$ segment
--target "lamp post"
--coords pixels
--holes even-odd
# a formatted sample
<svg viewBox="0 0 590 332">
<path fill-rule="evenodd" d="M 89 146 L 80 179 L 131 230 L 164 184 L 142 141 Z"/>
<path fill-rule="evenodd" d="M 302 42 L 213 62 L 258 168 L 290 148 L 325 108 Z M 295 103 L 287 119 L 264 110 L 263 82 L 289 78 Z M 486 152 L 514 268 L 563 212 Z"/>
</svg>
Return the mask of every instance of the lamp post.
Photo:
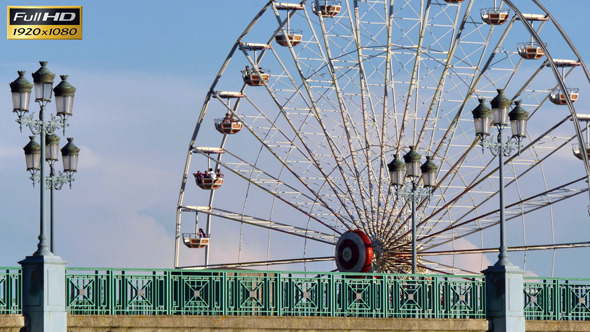
<svg viewBox="0 0 590 332">
<path fill-rule="evenodd" d="M 493 155 L 498 156 L 499 166 L 499 192 L 500 214 L 500 245 L 497 265 L 511 265 L 508 259 L 506 242 L 505 221 L 504 182 L 503 171 L 504 157 L 508 157 L 514 149 L 520 149 L 522 138 L 526 137 L 526 127 L 528 116 L 528 112 L 521 107 L 521 101 L 516 101 L 516 106 L 509 114 L 509 109 L 512 103 L 504 94 L 504 89 L 498 89 L 498 94 L 490 103 L 492 107 L 491 109 L 485 105 L 485 99 L 479 99 L 480 104 L 472 111 L 476 135 L 480 138 L 480 143 L 483 147 L 487 147 Z M 503 130 L 508 124 L 509 118 L 512 131 L 512 137 L 504 143 L 503 139 Z M 496 141 L 486 138 L 490 133 L 490 128 L 492 124 L 496 127 L 498 132 Z"/>
<path fill-rule="evenodd" d="M 55 76 L 47 67 L 47 62 L 42 61 L 39 69 L 32 74 L 34 85 L 27 81 L 24 71 L 18 71 L 19 77 L 10 84 L 13 103 L 13 112 L 16 113 L 21 132 L 24 125 L 33 133 L 28 144 L 24 147 L 26 166 L 33 184 L 40 182 L 40 227 L 39 242 L 33 255 L 20 262 L 23 267 L 23 312 L 29 319 L 30 331 L 66 331 L 65 296 L 65 261 L 54 254 L 53 190 L 59 190 L 64 184 L 73 182 L 73 174 L 77 169 L 78 148 L 72 143 L 72 139 L 68 138 L 69 143 L 61 149 L 65 173 L 55 174 L 54 164 L 58 159 L 59 137 L 53 133 L 58 129 L 63 129 L 64 136 L 68 116 L 72 115 L 73 100 L 76 89 L 68 82 L 66 74 L 61 76 L 62 81 L 53 89 L 53 83 Z M 51 213 L 50 226 L 50 245 L 46 231 L 46 205 L 45 192 L 48 186 L 50 190 Z M 35 100 L 40 106 L 38 119 L 35 119 L 35 113 L 29 114 L 29 101 L 33 85 L 35 89 Z M 49 120 L 45 120 L 45 108 L 55 93 L 57 117 L 52 114 Z M 48 177 L 45 173 L 45 160 L 50 167 Z M 39 134 L 40 144 L 34 140 Z"/>
<path fill-rule="evenodd" d="M 405 163 L 400 160 L 398 154 L 395 154 L 394 159 L 388 166 L 390 177 L 390 183 L 394 188 L 396 195 L 406 200 L 411 200 L 411 204 L 412 210 L 411 214 L 412 254 L 412 274 L 417 274 L 416 225 L 416 204 L 424 199 L 432 195 L 432 188 L 435 187 L 437 167 L 428 155 L 427 160 L 421 167 L 420 165 L 421 155 L 415 151 L 415 146 L 410 146 L 410 151 L 403 156 Z M 422 186 L 419 186 L 420 175 L 418 171 L 422 171 Z M 408 178 L 409 184 L 405 183 Z M 405 168 L 406 174 L 403 173 Z"/>
<path fill-rule="evenodd" d="M 482 147 L 487 147 L 493 155 L 498 157 L 499 166 L 500 242 L 498 261 L 492 266 L 483 271 L 486 276 L 488 318 L 494 331 L 507 331 L 524 332 L 524 306 L 522 297 L 524 272 L 517 267 L 511 264 L 508 258 L 506 242 L 504 191 L 504 177 L 503 173 L 504 157 L 508 157 L 515 149 L 520 150 L 522 140 L 526 135 L 526 126 L 528 118 L 528 112 L 523 109 L 520 101 L 516 101 L 516 107 L 509 113 L 509 109 L 512 103 L 504 94 L 504 89 L 498 89 L 496 97 L 490 102 L 491 110 L 485 103 L 485 99 L 479 99 L 479 105 L 472 111 L 476 135 L 480 140 Z M 513 135 L 504 143 L 503 139 L 503 130 L 508 124 L 509 119 Z M 496 140 L 487 138 L 490 133 L 491 125 L 495 126 L 498 132 Z"/>
<path fill-rule="evenodd" d="M 54 134 L 56 129 L 63 128 L 64 133 L 67 126 L 67 117 L 72 114 L 73 100 L 76 88 L 67 82 L 67 75 L 61 76 L 62 81 L 52 90 L 54 75 L 46 66 L 47 62 L 41 62 L 41 68 L 33 74 L 35 90 L 35 101 L 40 104 L 39 120 L 34 119 L 34 113 L 28 116 L 30 95 L 33 85 L 26 80 L 24 71 L 19 71 L 19 77 L 10 84 L 13 102 L 13 111 L 17 114 L 21 132 L 23 125 L 28 126 L 32 133 L 31 140 L 24 149 L 27 165 L 27 169 L 31 174 L 32 183 L 40 182 L 40 232 L 38 249 L 35 255 L 43 255 L 54 252 L 54 212 L 53 190 L 58 190 L 67 182 L 71 185 L 73 174 L 76 170 L 76 165 L 72 168 L 69 162 L 70 158 L 69 154 L 63 157 L 65 174 L 61 172 L 56 176 L 54 166 L 58 159 L 59 143 L 60 138 Z M 44 195 L 47 185 L 50 189 L 50 242 L 49 249 L 47 244 L 45 202 Z M 51 119 L 46 121 L 44 113 L 46 105 L 51 101 L 52 92 L 55 92 L 57 118 L 51 114 Z M 46 178 L 43 159 L 50 165 L 50 174 Z M 40 136 L 40 145 L 33 140 L 36 135 Z M 39 147 L 34 148 L 35 144 Z"/>
</svg>

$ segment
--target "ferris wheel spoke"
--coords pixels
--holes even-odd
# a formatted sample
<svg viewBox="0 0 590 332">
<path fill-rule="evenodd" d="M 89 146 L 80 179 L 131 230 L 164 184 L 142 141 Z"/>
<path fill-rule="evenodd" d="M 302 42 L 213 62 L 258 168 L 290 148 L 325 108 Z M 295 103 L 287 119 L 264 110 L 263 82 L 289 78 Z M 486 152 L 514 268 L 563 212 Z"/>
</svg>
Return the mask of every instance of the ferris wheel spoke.
<svg viewBox="0 0 590 332">
<path fill-rule="evenodd" d="M 363 61 L 363 49 L 361 45 L 361 41 L 358 6 L 358 3 L 354 8 L 354 24 L 351 14 L 351 24 L 353 31 L 353 37 L 357 55 L 358 79 L 358 87 L 360 91 L 360 110 L 363 116 L 363 138 L 367 145 L 370 142 L 368 132 L 368 121 L 367 116 L 370 112 L 374 114 L 373 109 L 371 106 L 370 96 L 367 95 L 368 82 L 365 76 Z M 373 220 L 379 217 L 380 209 L 380 205 L 377 205 L 376 210 L 372 204 L 373 209 L 372 213 Z M 370 149 L 367 148 L 365 155 L 365 165 L 371 165 L 370 158 Z M 376 231 L 374 227 L 374 223 L 369 222 L 367 226 L 367 231 L 373 235 Z M 372 166 L 368 168 L 370 182 L 373 181 L 374 174 Z M 377 193 L 381 193 L 381 181 L 378 181 L 378 188 Z M 379 172 L 378 178 L 382 178 L 383 170 L 381 166 Z M 384 145 L 381 141 L 381 157 L 383 154 L 383 147 Z M 382 159 L 379 165 L 383 165 L 383 161 Z M 351 8 L 347 6 L 349 12 Z M 374 191 L 370 190 L 372 196 L 373 192 Z M 369 106 L 367 106 L 367 102 L 369 102 Z M 374 200 L 371 197 L 371 202 Z"/>
<path fill-rule="evenodd" d="M 510 204 L 506 206 L 506 222 L 510 220 L 535 211 L 588 191 L 588 188 L 577 188 L 572 185 L 584 183 L 585 177 L 583 177 L 567 183 L 544 192 L 528 197 L 520 201 Z M 500 209 L 497 209 L 462 222 L 451 225 L 443 229 L 419 238 L 420 243 L 426 244 L 425 240 L 433 240 L 435 236 L 440 235 L 451 230 L 466 226 L 475 221 L 480 222 L 483 226 L 480 228 L 470 230 L 466 228 L 464 233 L 455 234 L 455 238 L 459 238 L 464 237 L 478 231 L 497 225 L 498 221 L 497 217 L 489 218 L 498 214 Z M 436 242 L 436 246 L 449 242 L 449 240 Z"/>
<path fill-rule="evenodd" d="M 497 167 L 491 170 L 486 174 L 483 173 L 490 164 L 492 159 L 479 171 L 479 175 L 475 176 L 473 182 L 467 183 L 462 180 L 460 187 L 466 188 L 461 191 L 452 198 L 446 199 L 449 195 L 448 191 L 452 186 L 447 185 L 440 194 L 440 198 L 445 200 L 445 204 L 440 206 L 421 222 L 419 226 L 429 222 L 430 219 L 438 215 L 439 220 L 449 212 L 448 207 L 450 204 L 461 205 L 460 200 L 464 195 L 468 195 L 470 200 L 472 200 L 471 195 L 477 193 L 473 189 L 491 176 L 497 171 Z M 551 138 L 550 133 L 567 121 L 568 117 L 562 120 L 533 140 L 521 149 L 521 154 L 526 151 L 532 150 L 533 159 L 525 163 L 521 162 L 522 165 L 528 165 L 528 167 L 520 172 L 515 178 L 521 177 L 527 173 L 533 168 L 559 150 L 565 146 L 573 137 L 567 140 L 555 142 L 555 148 L 544 148 L 545 152 L 542 157 L 534 157 L 537 155 L 536 146 L 540 142 L 542 138 Z M 466 160 L 467 155 L 475 145 L 476 141 L 475 139 L 472 144 L 460 158 L 458 162 L 449 169 L 437 185 L 436 189 L 440 188 L 442 183 L 453 183 L 453 178 L 458 176 L 461 180 L 462 173 L 457 171 Z M 491 193 L 481 193 L 487 196 L 479 205 L 474 206 L 476 209 L 497 194 L 497 190 Z M 463 217 L 456 218 L 458 221 L 471 214 L 472 209 L 468 208 Z M 505 165 L 510 163 L 519 155 L 514 155 L 506 160 Z M 512 184 L 515 180 L 510 180 L 506 186 Z"/>
<path fill-rule="evenodd" d="M 182 211 L 193 211 L 199 213 L 203 213 L 214 217 L 218 217 L 226 220 L 233 221 L 288 234 L 332 245 L 336 243 L 337 239 L 335 235 L 328 234 L 307 228 L 298 227 L 289 224 L 252 216 L 217 208 L 202 207 L 196 206 L 183 206 Z"/>
<path fill-rule="evenodd" d="M 569 243 L 546 244 L 540 245 L 535 245 L 513 246 L 507 248 L 508 251 L 518 252 L 521 251 L 544 250 L 570 249 L 575 248 L 583 248 L 590 247 L 590 242 L 571 242 Z M 489 253 L 497 253 L 499 248 L 474 248 L 472 249 L 441 250 L 433 251 L 421 251 L 420 254 L 422 256 L 435 256 L 451 254 L 456 255 L 474 254 Z"/>
<path fill-rule="evenodd" d="M 301 140 L 308 154 L 300 150 L 288 136 L 288 135 L 275 125 L 276 121 L 269 118 L 265 115 L 261 108 L 255 105 L 253 101 L 246 96 L 244 96 L 257 111 L 257 115 L 249 116 L 243 115 L 239 116 L 244 120 L 251 118 L 252 120 L 244 122 L 244 125 L 259 142 L 281 163 L 283 168 L 288 170 L 300 183 L 322 203 L 322 206 L 328 210 L 336 216 L 340 216 L 337 212 L 332 210 L 331 205 L 339 204 L 335 201 L 329 202 L 324 198 L 334 197 L 342 203 L 343 192 L 335 183 L 332 178 L 327 176 L 317 161 L 313 152 L 311 152 L 305 142 Z M 320 195 L 319 190 L 311 188 L 308 181 L 304 181 L 306 177 L 316 177 L 321 176 L 327 179 L 329 185 L 332 190 L 331 194 L 324 194 Z M 340 222 L 349 228 L 350 223 L 356 224 L 355 218 L 345 205 L 345 211 L 349 214 L 349 219 L 339 218 Z M 312 174 L 303 176 L 298 174 L 308 174 L 310 169 L 306 166 L 314 165 L 315 162 L 315 168 L 320 174 Z M 272 128 L 276 133 L 282 137 L 280 141 L 276 135 L 268 135 L 268 128 Z M 294 151 L 298 152 L 296 156 L 290 158 L 297 161 L 288 161 L 286 158 L 292 155 Z M 229 111 L 233 112 L 232 108 L 227 104 L 222 102 Z M 301 173 L 296 173 L 292 167 L 299 167 Z M 266 137 L 262 137 L 258 135 L 258 131 Z"/>
<path fill-rule="evenodd" d="M 421 142 L 429 124 L 428 121 L 435 110 L 436 104 L 440 102 L 441 95 L 450 69 L 452 65 L 451 62 L 454 57 L 460 40 L 461 40 L 462 28 L 465 24 L 469 16 L 472 4 L 470 1 L 468 7 L 466 10 L 460 25 L 459 29 L 457 29 L 457 21 L 460 14 L 459 6 L 457 6 L 452 27 L 452 35 L 454 36 L 450 42 L 450 46 L 445 60 L 441 59 L 441 64 L 445 64 L 442 70 L 436 87 L 431 99 L 422 127 L 419 132 L 416 141 L 417 145 Z M 434 143 L 435 135 L 431 135 L 430 143 L 428 145 L 430 148 Z M 438 114 L 435 114 L 432 121 L 436 121 L 438 118 Z M 433 122 L 432 127 L 436 127 Z"/>
<path fill-rule="evenodd" d="M 335 260 L 333 256 L 327 256 L 325 257 L 316 257 L 302 258 L 282 259 L 272 260 L 256 261 L 233 263 L 226 263 L 203 265 L 185 266 L 181 268 L 190 268 L 203 269 L 201 268 L 215 269 L 242 268 L 246 267 L 269 266 L 290 264 L 299 263 L 322 262 Z"/>
<path fill-rule="evenodd" d="M 281 180 L 259 168 L 227 150 L 223 152 L 229 155 L 237 161 L 231 161 L 224 160 L 219 162 L 221 166 L 255 186 L 261 189 L 272 197 L 276 198 L 328 228 L 337 233 L 342 233 L 337 227 L 331 225 L 331 220 L 327 219 L 325 211 L 308 212 L 318 208 L 317 197 L 311 197 L 292 186 L 287 184 Z M 197 152 L 210 159 L 215 160 L 207 154 L 197 150 Z M 333 211 L 329 215 L 340 216 L 337 212 Z M 322 204 L 322 207 L 330 209 Z"/>
<path fill-rule="evenodd" d="M 298 71 L 310 102 L 312 114 L 314 114 L 315 119 L 320 126 L 320 131 L 323 135 L 324 140 L 328 147 L 335 162 L 336 168 L 339 170 L 341 177 L 340 181 L 346 186 L 348 192 L 356 192 L 361 195 L 364 188 L 360 187 L 356 190 L 353 190 L 350 184 L 349 178 L 358 179 L 357 173 L 353 167 L 341 160 L 344 155 L 335 142 L 335 138 L 338 138 L 339 134 L 334 135 L 334 132 L 329 132 L 321 114 L 321 112 L 329 111 L 325 107 L 320 109 L 320 105 L 317 104 L 314 94 L 315 87 L 309 84 L 310 81 L 318 82 L 322 81 L 319 68 L 314 72 L 312 76 L 305 76 L 301 66 L 301 62 L 292 48 L 290 48 L 291 55 L 295 61 L 295 65 Z M 366 213 L 359 210 L 359 204 L 356 203 L 352 205 L 357 209 L 357 218 L 360 223 L 365 223 L 364 217 L 366 216 Z M 317 54 L 321 56 L 320 61 L 321 67 L 326 68 L 327 59 L 323 53 L 324 52 L 321 48 Z M 314 37 L 317 39 L 312 23 L 309 27 L 312 29 Z M 319 80 L 314 80 L 313 75 L 317 76 Z M 305 11 L 306 17 L 309 23 L 309 17 Z M 321 93 L 319 98 L 326 98 Z M 355 195 L 350 196 L 355 201 Z M 311 135 L 316 135 L 314 131 Z M 309 123 L 304 124 L 309 125 Z"/>
<path fill-rule="evenodd" d="M 342 191 L 338 186 L 325 172 L 308 143 L 301 137 L 301 128 L 297 128 L 290 117 L 288 111 L 284 109 L 277 100 L 272 90 L 267 86 L 270 96 L 272 97 L 284 118 L 302 146 L 304 151 L 297 147 L 294 140 L 276 126 L 277 119 L 273 120 L 265 115 L 261 108 L 256 105 L 248 96 L 244 96 L 257 111 L 257 115 L 250 116 L 242 115 L 242 119 L 253 118 L 244 124 L 247 128 L 281 163 L 287 169 L 311 192 L 329 209 L 329 205 L 322 199 L 318 189 L 312 189 L 306 181 L 301 181 L 305 178 L 297 175 L 289 165 L 296 165 L 300 167 L 302 174 L 310 173 L 306 166 L 313 165 L 315 170 L 326 179 L 332 195 L 339 200 L 339 204 L 343 206 L 353 224 L 354 224 L 356 219 L 342 200 Z M 282 140 L 278 142 L 276 136 L 272 135 L 268 135 L 268 128 L 271 128 L 282 136 Z M 341 222 L 348 227 L 351 225 L 341 218 Z M 297 160 L 296 162 L 288 161 L 288 156 L 292 160 Z M 298 152 L 294 157 L 292 156 L 294 151 Z M 262 135 L 266 136 L 259 136 L 258 132 Z"/>
<path fill-rule="evenodd" d="M 373 219 L 375 215 L 376 205 L 373 196 L 372 184 L 373 176 L 371 173 L 371 168 L 366 168 L 369 174 L 364 178 L 360 175 L 362 170 L 357 155 L 357 151 L 364 151 L 366 161 L 370 160 L 370 150 L 366 145 L 369 141 L 360 139 L 361 135 L 357 127 L 365 128 L 365 136 L 367 133 L 365 111 L 361 112 L 363 116 L 362 126 L 355 125 L 355 120 L 343 99 L 343 91 L 338 79 L 337 74 L 340 68 L 346 69 L 359 66 L 357 60 L 353 61 L 352 57 L 338 58 L 333 57 L 328 33 L 322 15 L 318 15 L 323 38 L 323 43 L 327 58 L 326 64 L 337 103 L 336 107 L 340 114 L 346 143 L 344 147 L 351 161 L 351 166 L 353 170 L 353 176 L 356 181 L 358 190 L 363 207 L 365 216 Z M 341 48 L 340 52 L 346 54 L 353 53 L 358 53 L 358 48 L 353 50 L 350 41 L 347 45 L 339 45 L 335 43 L 337 47 Z M 342 25 L 340 25 L 344 31 L 344 37 L 353 37 L 355 33 Z M 370 222 L 366 219 L 365 228 L 370 227 Z M 350 79 L 348 84 L 353 84 L 354 79 Z M 368 184 L 361 180 L 368 179 Z M 343 20 L 345 18 L 339 18 L 338 21 Z M 342 67 L 337 67 L 336 62 Z M 337 38 L 344 38 L 340 36 Z"/>
<path fill-rule="evenodd" d="M 523 148 L 520 153 L 530 150 L 532 159 L 529 161 L 520 160 L 520 164 L 526 167 L 515 174 L 514 179 L 509 180 L 505 187 L 510 186 L 519 178 L 530 172 L 534 168 L 568 144 L 576 136 L 563 140 L 556 141 L 552 139 L 555 145 L 554 147 L 546 147 L 544 152 L 540 154 L 536 147 L 542 138 L 550 138 L 550 133 L 568 120 L 568 116 L 562 120 L 533 140 Z M 458 195 L 451 199 L 444 205 L 421 222 L 422 225 L 427 222 L 441 211 L 444 213 L 438 216 L 439 219 L 444 217 L 448 211 L 445 207 L 449 204 L 458 202 L 460 197 L 466 194 L 471 195 L 476 192 L 472 189 L 480 184 L 485 180 L 491 177 L 497 170 L 497 166 L 484 175 L 480 172 L 481 175 L 476 177 L 473 183 L 464 184 L 466 188 Z M 476 210 L 498 194 L 496 190 L 487 194 L 487 198 L 482 199 L 479 204 L 473 206 Z M 454 220 L 459 221 L 470 215 L 471 211 L 468 210 L 461 216 Z M 506 160 L 505 164 L 513 163 L 515 158 L 520 155 L 514 155 Z M 486 169 L 484 167 L 482 171 Z"/>
<path fill-rule="evenodd" d="M 449 272 L 444 270 L 435 268 L 421 263 L 420 267 L 427 269 L 436 273 L 447 274 L 455 274 L 454 270 L 455 271 L 459 271 L 463 273 L 463 274 L 474 275 L 478 275 L 481 273 L 475 271 L 469 270 L 455 266 L 450 265 L 439 262 L 437 262 L 423 258 L 422 258 L 424 262 L 426 262 L 431 264 L 435 266 L 440 266 L 448 270 L 452 271 L 454 272 Z"/>
</svg>

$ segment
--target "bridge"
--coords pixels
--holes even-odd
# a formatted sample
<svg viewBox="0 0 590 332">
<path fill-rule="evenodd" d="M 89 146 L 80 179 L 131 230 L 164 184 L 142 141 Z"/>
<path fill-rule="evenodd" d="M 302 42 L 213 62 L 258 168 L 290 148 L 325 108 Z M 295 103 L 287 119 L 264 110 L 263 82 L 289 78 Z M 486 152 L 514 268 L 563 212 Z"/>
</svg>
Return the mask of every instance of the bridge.
<svg viewBox="0 0 590 332">
<path fill-rule="evenodd" d="M 357 330 L 361 331 L 382 330 L 405 331 L 488 331 L 485 278 L 481 275 L 413 275 L 224 270 L 132 269 L 104 269 L 68 268 L 65 282 L 68 331 L 175 331 L 182 329 L 216 329 L 241 330 L 255 329 L 282 330 Z M 523 300 L 527 331 L 590 331 L 590 279 L 569 279 L 530 277 L 524 281 Z M 23 275 L 21 267 L 0 268 L 0 331 L 19 331 L 27 324 L 23 313 Z"/>
</svg>

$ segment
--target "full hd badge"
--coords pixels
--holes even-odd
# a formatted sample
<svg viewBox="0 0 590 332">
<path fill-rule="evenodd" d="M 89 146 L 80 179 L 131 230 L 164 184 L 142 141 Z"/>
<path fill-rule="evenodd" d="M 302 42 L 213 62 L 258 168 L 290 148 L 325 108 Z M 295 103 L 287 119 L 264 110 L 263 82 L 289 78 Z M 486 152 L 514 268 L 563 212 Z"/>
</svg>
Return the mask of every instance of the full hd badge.
<svg viewBox="0 0 590 332">
<path fill-rule="evenodd" d="M 82 39 L 82 6 L 9 6 L 7 9 L 7 39 Z"/>
</svg>

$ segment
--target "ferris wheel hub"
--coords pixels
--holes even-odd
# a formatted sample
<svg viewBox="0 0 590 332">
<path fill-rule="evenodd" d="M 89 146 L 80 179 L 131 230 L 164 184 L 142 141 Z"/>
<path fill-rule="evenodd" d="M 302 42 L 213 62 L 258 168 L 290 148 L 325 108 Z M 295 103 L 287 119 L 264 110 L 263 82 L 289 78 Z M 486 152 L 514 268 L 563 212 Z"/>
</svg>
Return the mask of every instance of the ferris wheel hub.
<svg viewBox="0 0 590 332">
<path fill-rule="evenodd" d="M 373 247 L 369 238 L 362 230 L 352 230 L 346 232 L 341 236 L 336 245 L 336 261 L 339 272 L 370 272 L 373 258 Z"/>
</svg>

